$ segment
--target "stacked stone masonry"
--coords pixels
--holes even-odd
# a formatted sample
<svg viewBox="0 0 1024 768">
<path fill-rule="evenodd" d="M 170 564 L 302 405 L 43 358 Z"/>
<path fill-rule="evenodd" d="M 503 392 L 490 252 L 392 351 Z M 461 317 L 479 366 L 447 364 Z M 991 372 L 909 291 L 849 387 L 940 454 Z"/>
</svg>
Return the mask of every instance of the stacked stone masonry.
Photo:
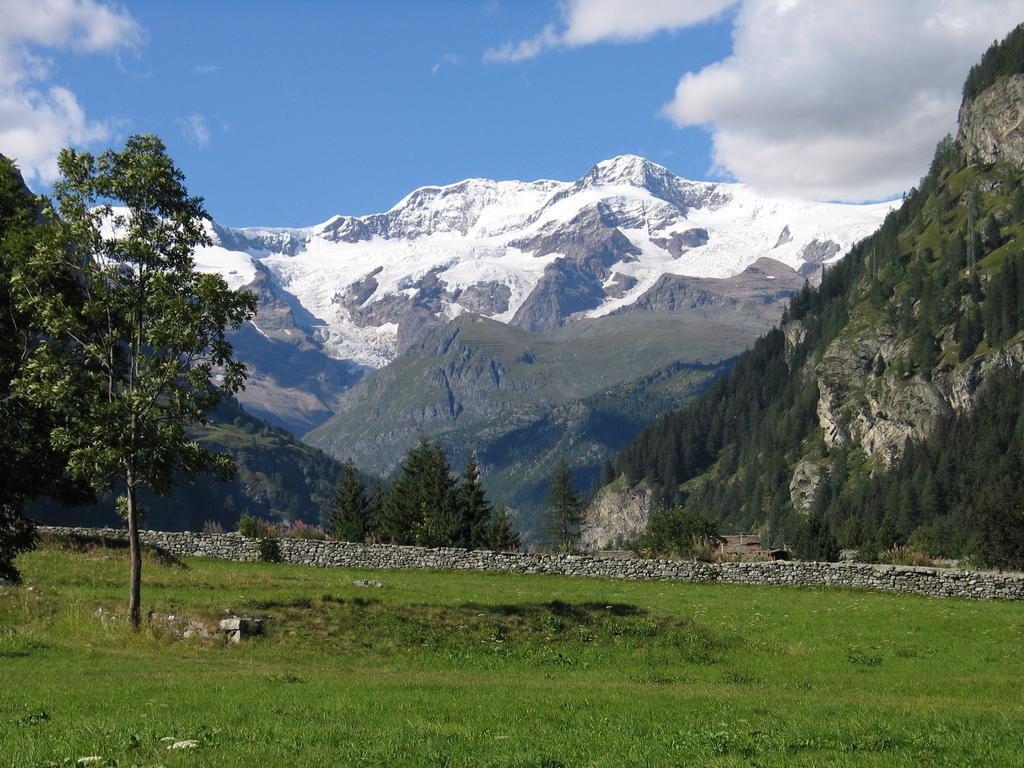
<svg viewBox="0 0 1024 768">
<path fill-rule="evenodd" d="M 618 579 L 849 588 L 914 593 L 937 597 L 980 599 L 1024 600 L 1024 574 L 964 571 L 940 568 L 841 563 L 782 562 L 712 563 L 666 560 L 622 559 L 583 555 L 502 553 L 454 548 L 430 548 L 282 538 L 280 542 L 281 561 L 297 565 L 370 569 L 421 569 L 495 571 L 529 574 L 553 574 Z M 240 561 L 259 561 L 258 540 L 235 534 L 141 531 L 142 544 L 157 547 L 179 557 L 206 557 Z M 41 527 L 39 532 L 51 538 L 71 538 L 127 540 L 127 530 L 56 527 Z"/>
</svg>

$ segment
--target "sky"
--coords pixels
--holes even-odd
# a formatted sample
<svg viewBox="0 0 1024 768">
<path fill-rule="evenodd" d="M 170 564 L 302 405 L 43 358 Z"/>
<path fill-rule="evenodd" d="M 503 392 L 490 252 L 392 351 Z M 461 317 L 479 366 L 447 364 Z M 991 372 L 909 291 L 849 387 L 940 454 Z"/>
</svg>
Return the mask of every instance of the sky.
<svg viewBox="0 0 1024 768">
<path fill-rule="evenodd" d="M 32 189 L 44 194 L 57 176 L 56 153 L 66 145 L 97 152 L 135 133 L 157 133 L 215 219 L 228 225 L 305 226 L 342 214 L 356 215 L 387 210 L 415 187 L 473 177 L 572 180 L 600 160 L 628 152 L 645 156 L 686 178 L 743 181 L 768 194 L 846 201 L 885 200 L 902 194 L 925 173 L 937 140 L 954 129 L 963 77 L 988 46 L 1024 19 L 1024 0 L 525 0 L 231 1 L 0 0 L 0 152 L 16 159 Z"/>
</svg>

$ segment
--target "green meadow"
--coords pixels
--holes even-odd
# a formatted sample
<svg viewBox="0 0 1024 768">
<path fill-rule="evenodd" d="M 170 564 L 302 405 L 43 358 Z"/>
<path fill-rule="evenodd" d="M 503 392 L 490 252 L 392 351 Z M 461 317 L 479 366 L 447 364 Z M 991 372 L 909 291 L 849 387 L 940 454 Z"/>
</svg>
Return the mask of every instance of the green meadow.
<svg viewBox="0 0 1024 768">
<path fill-rule="evenodd" d="M 837 590 L 639 582 L 483 573 L 330 570 L 192 559 L 176 564 L 148 558 L 143 573 L 143 606 L 155 615 L 136 635 L 123 619 L 129 567 L 122 552 L 102 549 L 80 552 L 44 549 L 19 558 L 25 585 L 0 590 L 0 766 L 73 766 L 84 756 L 101 766 L 745 766 L 1024 766 L 1024 605 Z M 167 627 L 167 614 L 214 621 L 228 612 L 267 618 L 267 634 L 232 646 L 218 639 L 178 639 Z M 357 587 L 356 579 L 376 579 L 380 587 Z M 179 741 L 195 742 L 190 748 L 169 749 Z"/>
</svg>

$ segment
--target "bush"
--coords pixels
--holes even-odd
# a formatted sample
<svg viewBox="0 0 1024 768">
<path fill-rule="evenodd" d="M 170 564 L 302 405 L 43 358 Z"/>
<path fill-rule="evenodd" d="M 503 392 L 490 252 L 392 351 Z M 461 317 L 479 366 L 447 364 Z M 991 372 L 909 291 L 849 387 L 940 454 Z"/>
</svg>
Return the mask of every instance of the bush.
<svg viewBox="0 0 1024 768">
<path fill-rule="evenodd" d="M 887 564 L 894 565 L 917 566 L 930 566 L 932 563 L 928 555 L 905 546 L 895 546 L 879 554 L 879 562 Z"/>
<path fill-rule="evenodd" d="M 225 532 L 223 527 L 220 522 L 213 520 L 206 520 L 202 527 L 202 532 L 208 534 L 221 534 Z"/>
<path fill-rule="evenodd" d="M 14 565 L 14 561 L 18 554 L 32 550 L 36 546 L 37 536 L 35 526 L 14 507 L 6 504 L 0 504 L 0 582 L 20 583 L 20 574 Z"/>
<path fill-rule="evenodd" d="M 245 513 L 240 516 L 237 528 L 238 532 L 242 535 L 249 538 L 275 538 L 279 535 L 279 531 L 274 525 L 255 516 Z"/>
<path fill-rule="evenodd" d="M 278 538 L 260 538 L 258 546 L 260 561 L 271 563 L 279 563 L 282 559 L 280 544 Z"/>
<path fill-rule="evenodd" d="M 878 562 L 879 553 L 876 546 L 870 542 L 864 542 L 858 548 L 855 557 L 855 561 L 859 563 L 874 563 Z"/>
<path fill-rule="evenodd" d="M 671 508 L 655 510 L 650 517 L 644 541 L 644 548 L 656 554 L 665 554 L 689 558 L 710 557 L 718 538 L 714 522 L 687 510 L 680 505 Z"/>
<path fill-rule="evenodd" d="M 839 558 L 839 545 L 822 513 L 812 513 L 800 524 L 796 532 L 794 544 L 795 554 L 799 560 L 822 562 L 836 562 Z"/>
<path fill-rule="evenodd" d="M 317 540 L 325 540 L 328 538 L 324 529 L 320 526 L 311 526 L 300 520 L 292 522 L 284 531 L 282 535 L 286 538 L 306 539 Z"/>
</svg>

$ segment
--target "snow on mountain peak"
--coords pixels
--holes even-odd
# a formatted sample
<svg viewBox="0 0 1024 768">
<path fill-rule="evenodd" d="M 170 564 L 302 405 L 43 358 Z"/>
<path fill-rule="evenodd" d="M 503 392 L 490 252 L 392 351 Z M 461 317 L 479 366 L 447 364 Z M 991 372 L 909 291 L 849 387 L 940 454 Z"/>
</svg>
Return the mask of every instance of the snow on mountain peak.
<svg viewBox="0 0 1024 768">
<path fill-rule="evenodd" d="M 542 300 L 537 294 L 574 279 L 592 280 L 587 308 L 567 311 L 595 316 L 636 302 L 663 274 L 724 278 L 737 274 L 762 256 L 796 268 L 837 257 L 876 228 L 891 206 L 836 205 L 764 198 L 742 185 L 687 181 L 641 156 L 623 155 L 597 163 L 575 182 L 469 179 L 445 186 L 426 186 L 412 191 L 386 212 L 361 216 L 336 216 L 317 226 L 294 229 L 213 227 L 215 246 L 197 252 L 199 268 L 227 273 L 234 287 L 263 273 L 263 285 L 289 303 L 298 304 L 330 354 L 376 367 L 393 357 L 403 329 L 470 310 L 504 322 L 516 322 L 525 304 Z M 555 277 L 559 260 L 579 264 L 572 276 Z"/>
<path fill-rule="evenodd" d="M 625 154 L 596 163 L 584 178 L 592 177 L 594 181 L 606 184 L 628 183 L 643 186 L 652 177 L 663 177 L 672 175 L 666 168 L 640 156 L 629 154 Z"/>
</svg>

